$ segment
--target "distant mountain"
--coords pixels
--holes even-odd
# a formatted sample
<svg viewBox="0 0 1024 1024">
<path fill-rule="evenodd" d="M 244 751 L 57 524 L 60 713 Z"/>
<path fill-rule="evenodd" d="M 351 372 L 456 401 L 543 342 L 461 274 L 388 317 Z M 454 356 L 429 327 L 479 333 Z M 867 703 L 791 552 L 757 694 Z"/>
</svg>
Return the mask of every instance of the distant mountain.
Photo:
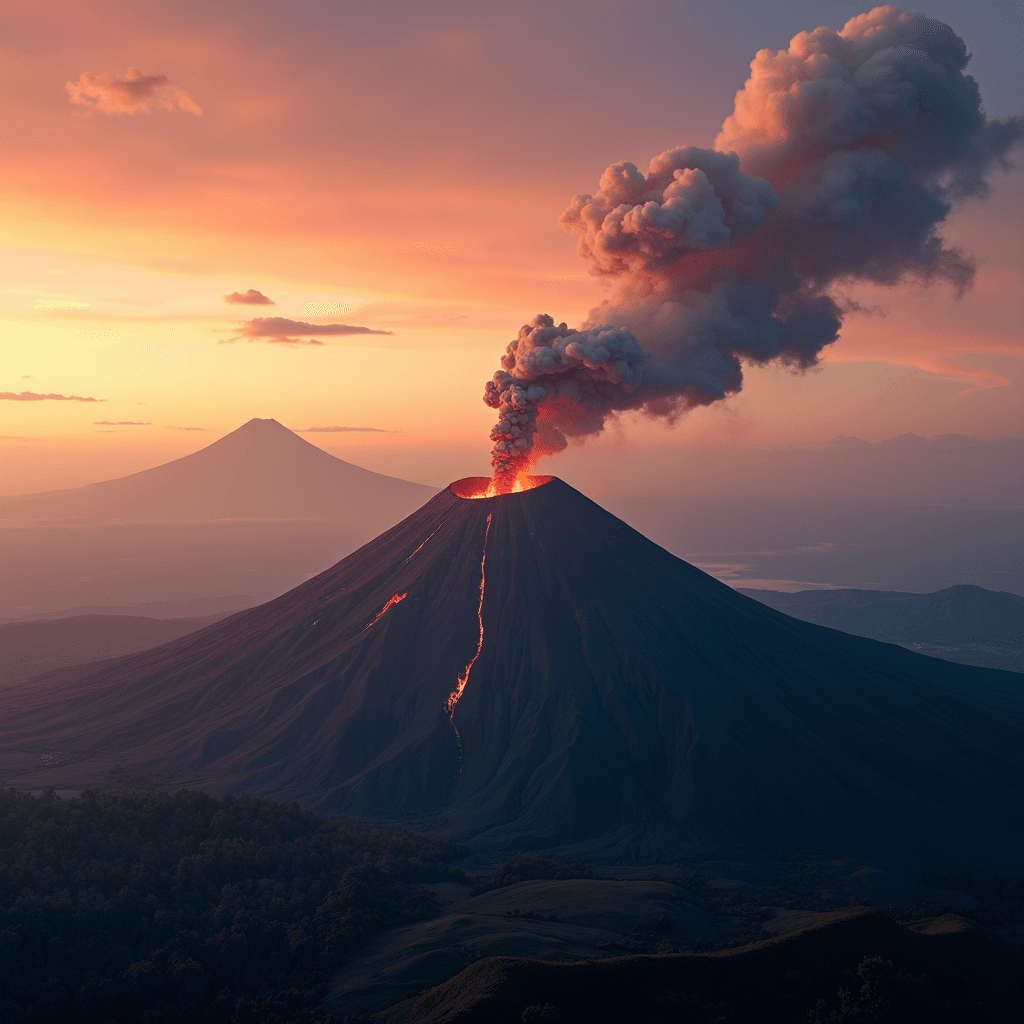
<svg viewBox="0 0 1024 1024">
<path fill-rule="evenodd" d="M 789 593 L 767 590 L 739 589 L 744 594 L 796 618 L 856 635 L 901 645 L 926 654 L 956 662 L 1021 672 L 1024 668 L 1024 597 L 968 585 L 959 585 L 930 594 L 850 589 L 832 590 L 811 590 Z"/>
<path fill-rule="evenodd" d="M 108 786 L 114 764 L 181 786 L 270 795 L 366 821 L 441 828 L 445 837 L 490 851 L 544 849 L 594 858 L 638 861 L 828 848 L 900 859 L 980 853 L 996 861 L 1020 859 L 1011 809 L 1024 787 L 1020 693 L 1012 674 L 955 665 L 794 619 L 747 598 L 663 550 L 559 479 L 515 495 L 471 500 L 481 481 L 459 482 L 343 561 L 274 601 L 240 612 L 169 644 L 104 665 L 57 671 L 0 692 L 0 784 L 32 789 Z"/>
<path fill-rule="evenodd" d="M 390 523 L 406 514 L 434 494 L 438 489 L 376 473 L 345 462 L 304 440 L 274 419 L 254 419 L 195 453 L 142 472 L 74 489 L 0 498 L 0 523 L 77 521 L 82 522 L 176 522 L 235 519 L 327 519 L 336 521 Z"/>
<path fill-rule="evenodd" d="M 435 488 L 374 473 L 340 460 L 300 438 L 273 419 L 255 419 L 198 452 L 153 469 L 75 489 L 0 498 L 0 619 L 38 618 L 75 609 L 105 610 L 172 604 L 179 616 L 226 610 L 223 606 L 204 608 L 202 602 L 223 601 L 236 608 L 262 602 L 293 587 L 407 515 L 436 492 Z M 142 607 L 135 614 L 164 614 Z M 237 601 L 229 596 L 253 595 Z"/>
<path fill-rule="evenodd" d="M 84 615 L 0 625 L 0 686 L 16 683 L 50 670 L 121 657 L 151 648 L 186 635 L 225 617 L 226 612 L 207 616 L 163 619 L 122 615 Z"/>
</svg>

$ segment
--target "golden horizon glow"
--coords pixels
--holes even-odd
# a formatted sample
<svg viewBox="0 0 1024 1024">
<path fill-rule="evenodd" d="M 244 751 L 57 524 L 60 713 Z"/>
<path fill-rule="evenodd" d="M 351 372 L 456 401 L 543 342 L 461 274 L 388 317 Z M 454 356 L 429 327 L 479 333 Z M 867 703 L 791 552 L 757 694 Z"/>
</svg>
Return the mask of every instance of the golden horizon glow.
<svg viewBox="0 0 1024 1024">
<path fill-rule="evenodd" d="M 0 173 L 0 394 L 18 396 L 0 400 L 0 490 L 6 495 L 77 486 L 145 469 L 195 451 L 254 417 L 273 417 L 334 454 L 381 472 L 443 484 L 487 465 L 493 414 L 481 401 L 482 389 L 519 326 L 541 311 L 578 325 L 608 294 L 554 221 L 574 194 L 595 190 L 601 170 L 614 160 L 639 160 L 681 142 L 710 146 L 758 48 L 780 46 L 806 26 L 799 11 L 765 14 L 751 4 L 749 18 L 651 5 L 640 22 L 615 10 L 566 24 L 549 5 L 450 13 L 410 6 L 381 34 L 379 12 L 334 12 L 321 6 L 256 14 L 231 2 L 181 12 L 128 0 L 113 19 L 105 3 L 10 0 L 0 43 L 6 154 Z M 958 207 L 942 226 L 943 237 L 979 258 L 975 287 L 958 301 L 946 286 L 852 287 L 842 337 L 808 375 L 747 364 L 745 391 L 714 408 L 694 410 L 672 428 L 634 416 L 618 417 L 597 448 L 808 443 L 841 433 L 876 439 L 906 430 L 991 437 L 1022 432 L 1021 170 L 995 175 L 990 198 Z M 1012 35 L 993 12 L 962 12 L 955 27 L 967 39 L 990 117 L 1017 112 L 1005 53 Z M 322 330 L 339 323 L 391 334 L 245 335 L 240 326 L 258 317 L 278 317 Z M 625 81 L 604 71 L 641 37 L 645 52 Z M 523 72 L 523 51 L 550 69 L 546 77 Z M 274 305 L 226 302 L 252 289 Z M 718 33 L 711 48 L 696 27 Z"/>
</svg>

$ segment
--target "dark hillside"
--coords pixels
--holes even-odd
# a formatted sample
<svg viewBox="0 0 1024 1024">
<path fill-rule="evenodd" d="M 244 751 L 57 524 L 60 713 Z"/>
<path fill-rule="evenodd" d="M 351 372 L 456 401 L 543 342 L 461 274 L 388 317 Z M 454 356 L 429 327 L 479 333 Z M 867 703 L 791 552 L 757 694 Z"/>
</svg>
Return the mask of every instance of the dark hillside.
<svg viewBox="0 0 1024 1024">
<path fill-rule="evenodd" d="M 930 1020 L 939 1024 L 962 1024 L 966 1021 L 1008 1024 L 1018 1015 L 1021 988 L 1015 953 L 954 917 L 931 919 L 906 928 L 867 907 L 814 916 L 806 927 L 785 935 L 714 954 L 663 954 L 561 963 L 505 957 L 484 958 L 442 985 L 365 1019 L 376 1024 L 582 1024 L 642 1021 L 651 1024 L 673 1024 L 683 1021 L 705 1024 L 839 1024 L 863 1019 L 890 1023 Z"/>
<path fill-rule="evenodd" d="M 462 877 L 448 862 L 452 851 L 441 844 L 397 832 L 360 828 L 266 799 L 224 797 L 220 801 L 195 791 L 169 795 L 86 795 L 64 802 L 49 794 L 39 798 L 0 791 L 0 1023 L 9 1024 L 166 1022 L 170 1024 L 314 1022 L 326 982 L 349 953 L 378 930 L 433 915 L 438 903 L 419 883 Z"/>
</svg>

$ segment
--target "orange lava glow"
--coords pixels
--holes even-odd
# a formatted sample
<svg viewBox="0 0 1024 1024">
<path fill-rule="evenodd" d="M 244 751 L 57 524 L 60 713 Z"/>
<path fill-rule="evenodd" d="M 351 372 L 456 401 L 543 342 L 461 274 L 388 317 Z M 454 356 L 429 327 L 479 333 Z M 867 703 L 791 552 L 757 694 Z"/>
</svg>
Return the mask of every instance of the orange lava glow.
<svg viewBox="0 0 1024 1024">
<path fill-rule="evenodd" d="M 493 478 L 485 477 L 469 477 L 456 481 L 450 485 L 449 490 L 458 497 L 469 499 L 477 499 L 498 497 L 507 494 L 524 492 L 545 485 L 552 480 L 554 476 L 534 476 L 523 473 L 519 475 L 510 489 L 500 490 L 498 485 Z"/>
<path fill-rule="evenodd" d="M 485 585 L 485 567 L 488 537 L 493 515 L 488 513 L 481 562 L 481 577 L 479 587 L 478 614 L 478 623 L 479 631 L 477 648 L 472 658 L 458 677 L 456 686 L 450 694 L 445 706 L 450 718 L 453 718 L 455 706 L 461 697 L 469 678 L 470 673 L 481 652 L 484 639 L 484 628 L 482 613 Z"/>
<path fill-rule="evenodd" d="M 370 628 L 377 623 L 389 608 L 403 600 L 407 595 L 407 593 L 396 593 L 389 599 L 371 622 L 365 627 L 364 631 Z"/>
<path fill-rule="evenodd" d="M 430 533 L 405 560 L 407 563 L 412 560 L 427 543 L 439 530 L 440 526 Z"/>
</svg>

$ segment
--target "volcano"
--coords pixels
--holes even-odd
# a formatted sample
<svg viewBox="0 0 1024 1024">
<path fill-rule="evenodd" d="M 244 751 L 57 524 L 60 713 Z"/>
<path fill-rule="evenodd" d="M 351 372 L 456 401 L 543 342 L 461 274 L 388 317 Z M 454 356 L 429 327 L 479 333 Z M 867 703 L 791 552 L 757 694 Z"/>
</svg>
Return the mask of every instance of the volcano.
<svg viewBox="0 0 1024 1024">
<path fill-rule="evenodd" d="M 51 673 L 5 692 L 0 699 L 0 782 L 22 788 L 76 788 L 108 782 L 112 765 L 209 790 L 268 794 L 360 820 L 428 828 L 482 850 L 539 849 L 635 861 L 801 848 L 922 856 L 924 851 L 981 854 L 1006 862 L 1017 856 L 1013 818 L 1023 787 L 1019 680 L 1009 673 L 955 665 L 788 617 L 742 595 L 665 551 L 557 478 L 533 478 L 531 489 L 495 498 L 475 498 L 487 481 L 459 481 L 343 561 L 281 597 L 156 649 L 112 662 Z"/>
<path fill-rule="evenodd" d="M 195 453 L 135 474 L 67 490 L 0 498 L 0 617 L 38 617 L 77 606 L 113 606 L 126 613 L 145 614 L 143 606 L 172 601 L 185 608 L 178 614 L 199 615 L 204 600 L 239 594 L 232 608 L 248 607 L 283 593 L 402 519 L 437 492 L 436 488 L 375 473 L 330 455 L 272 419 L 254 419 Z"/>
</svg>

